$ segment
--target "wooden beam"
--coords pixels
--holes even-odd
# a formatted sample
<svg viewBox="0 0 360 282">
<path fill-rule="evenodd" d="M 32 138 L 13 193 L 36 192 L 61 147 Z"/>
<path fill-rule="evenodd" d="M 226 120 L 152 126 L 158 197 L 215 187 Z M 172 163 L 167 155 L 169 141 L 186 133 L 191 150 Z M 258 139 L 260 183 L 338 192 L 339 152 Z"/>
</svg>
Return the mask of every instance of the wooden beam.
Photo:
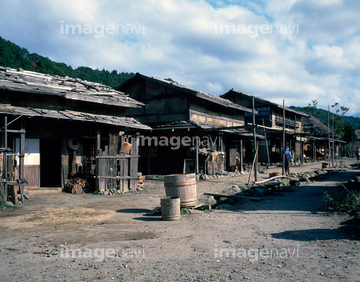
<svg viewBox="0 0 360 282">
<path fill-rule="evenodd" d="M 24 183 L 25 177 L 25 167 L 24 163 L 25 153 L 25 123 L 22 119 L 21 124 L 21 129 L 22 133 L 20 135 L 20 149 L 19 154 L 20 152 L 19 159 L 19 181 L 20 179 L 19 188 L 21 196 L 21 201 L 23 202 Z"/>
<path fill-rule="evenodd" d="M 247 196 L 233 195 L 222 194 L 210 193 L 204 193 L 204 195 L 212 196 L 220 198 L 221 197 L 231 198 L 236 199 L 247 199 L 255 201 L 259 201 L 264 199 L 260 197 L 251 197 Z"/>
</svg>

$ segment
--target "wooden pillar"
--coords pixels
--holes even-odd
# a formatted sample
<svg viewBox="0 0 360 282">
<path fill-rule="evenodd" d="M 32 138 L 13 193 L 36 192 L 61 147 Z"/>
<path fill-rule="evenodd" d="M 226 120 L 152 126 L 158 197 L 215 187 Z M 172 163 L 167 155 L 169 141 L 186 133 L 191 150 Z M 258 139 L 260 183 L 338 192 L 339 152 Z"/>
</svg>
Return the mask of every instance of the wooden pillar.
<svg viewBox="0 0 360 282">
<path fill-rule="evenodd" d="M 4 146 L 3 163 L 3 178 L 5 182 L 4 183 L 4 197 L 3 201 L 7 201 L 8 199 L 8 186 L 6 181 L 7 181 L 8 164 L 7 159 L 7 150 L 8 146 L 7 139 L 7 116 L 5 116 L 4 119 Z"/>
<path fill-rule="evenodd" d="M 330 134 L 330 115 L 329 104 L 328 107 L 328 161 L 330 166 L 331 155 L 330 153 L 331 151 L 330 147 L 331 149 Z M 325 151 L 326 153 L 326 150 Z"/>
<path fill-rule="evenodd" d="M 130 190 L 132 191 L 136 191 L 137 185 L 138 162 L 138 157 L 139 151 L 138 153 L 139 147 L 139 133 L 137 132 L 136 134 L 132 135 L 132 141 L 131 154 L 132 158 L 130 158 L 130 176 L 131 178 L 129 182 L 130 182 Z"/>
<path fill-rule="evenodd" d="M 313 159 L 316 163 L 316 150 L 317 152 L 316 144 L 317 143 L 313 142 Z"/>
<path fill-rule="evenodd" d="M 240 143 L 240 171 L 242 174 L 243 170 L 244 157 L 243 154 L 243 141 L 241 138 Z"/>
<path fill-rule="evenodd" d="M 301 154 L 300 158 L 301 160 L 301 164 L 304 164 L 304 143 L 302 140 L 300 144 L 301 144 Z"/>
<path fill-rule="evenodd" d="M 253 128 L 254 146 L 254 150 L 253 150 L 255 155 L 254 156 L 254 162 L 255 160 L 254 167 L 254 172 L 255 182 L 257 182 L 258 163 L 258 154 L 256 154 L 257 150 L 256 130 L 255 119 L 255 108 L 254 95 L 252 98 L 252 118 Z"/>
<path fill-rule="evenodd" d="M 100 170 L 100 159 L 96 157 L 100 156 L 101 144 L 101 139 L 100 130 L 101 129 L 97 128 L 96 142 L 95 160 L 96 158 L 96 191 L 100 191 L 100 180 L 99 176 Z"/>
<path fill-rule="evenodd" d="M 195 171 L 197 175 L 199 172 L 199 139 L 197 135 L 196 138 L 196 145 L 195 160 Z"/>
<path fill-rule="evenodd" d="M 285 134 L 285 101 L 283 98 L 283 128 L 282 145 L 282 158 L 283 162 L 282 169 L 282 175 L 285 175 L 285 153 L 286 145 L 285 141 L 286 143 Z"/>
<path fill-rule="evenodd" d="M 267 136 L 266 132 L 265 127 L 264 119 L 262 119 L 263 127 L 264 125 L 263 131 L 265 138 L 265 142 L 267 154 L 268 163 L 268 167 L 270 167 L 270 159 L 269 148 L 268 143 Z"/>
<path fill-rule="evenodd" d="M 333 115 L 332 128 L 332 166 L 333 168 L 335 164 L 334 161 L 334 155 L 335 151 L 334 153 L 335 148 L 334 133 L 334 113 L 333 111 Z"/>
<path fill-rule="evenodd" d="M 151 146 L 146 146 L 145 149 L 147 153 L 147 173 L 148 175 L 151 174 Z"/>
<path fill-rule="evenodd" d="M 24 166 L 25 148 L 25 125 L 24 121 L 21 121 L 21 132 L 20 137 L 19 164 L 19 187 L 21 198 L 22 203 L 23 201 L 24 184 L 25 176 Z"/>
<path fill-rule="evenodd" d="M 109 137 L 109 156 L 117 156 L 119 151 L 119 131 L 114 128 L 110 130 Z M 107 170 L 107 176 L 114 177 L 116 177 L 117 171 L 117 164 L 118 160 L 115 158 L 111 158 L 113 159 L 108 159 L 108 163 L 109 163 Z M 116 179 L 114 178 L 112 179 L 108 179 L 108 188 L 112 189 L 116 189 Z"/>
</svg>

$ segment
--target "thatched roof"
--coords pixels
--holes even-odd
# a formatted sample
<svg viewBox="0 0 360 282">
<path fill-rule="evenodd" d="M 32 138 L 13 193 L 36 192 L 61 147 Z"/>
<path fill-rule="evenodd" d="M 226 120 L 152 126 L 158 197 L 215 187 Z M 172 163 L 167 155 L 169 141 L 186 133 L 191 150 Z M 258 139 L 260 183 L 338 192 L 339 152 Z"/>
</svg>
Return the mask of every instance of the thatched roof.
<svg viewBox="0 0 360 282">
<path fill-rule="evenodd" d="M 312 116 L 308 115 L 310 116 L 303 116 L 302 119 L 302 132 L 311 135 L 315 137 L 327 137 L 330 133 L 332 136 L 332 130 L 326 125 L 321 122 L 316 118 Z M 340 136 L 336 133 L 335 132 L 334 137 L 339 138 Z"/>
</svg>

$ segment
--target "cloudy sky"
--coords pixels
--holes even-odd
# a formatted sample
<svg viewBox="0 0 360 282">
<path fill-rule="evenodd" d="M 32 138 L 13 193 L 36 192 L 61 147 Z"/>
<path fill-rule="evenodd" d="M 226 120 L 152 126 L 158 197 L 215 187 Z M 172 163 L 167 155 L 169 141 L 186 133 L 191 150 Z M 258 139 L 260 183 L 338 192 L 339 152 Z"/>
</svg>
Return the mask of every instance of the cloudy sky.
<svg viewBox="0 0 360 282">
<path fill-rule="evenodd" d="M 306 106 L 314 100 L 318 100 L 318 107 L 325 109 L 336 102 L 350 108 L 348 115 L 360 116 L 360 27 L 359 23 L 360 1 L 354 0 L 261 0 L 257 1 L 185 0 L 178 1 L 172 0 L 85 0 L 0 0 L 0 36 L 17 44 L 33 53 L 38 53 L 58 62 L 63 62 L 75 68 L 80 66 L 128 72 L 138 72 L 148 75 L 172 79 L 184 85 L 209 93 L 220 95 L 232 88 L 282 104 L 284 98 L 286 105 Z"/>
</svg>

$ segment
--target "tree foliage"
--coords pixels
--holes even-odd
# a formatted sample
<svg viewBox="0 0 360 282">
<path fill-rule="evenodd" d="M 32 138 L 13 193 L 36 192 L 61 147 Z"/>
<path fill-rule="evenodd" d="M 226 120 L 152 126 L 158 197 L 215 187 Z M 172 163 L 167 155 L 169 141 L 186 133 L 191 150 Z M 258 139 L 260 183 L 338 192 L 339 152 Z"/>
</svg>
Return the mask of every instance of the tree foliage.
<svg viewBox="0 0 360 282">
<path fill-rule="evenodd" d="M 349 116 L 344 116 L 349 110 L 349 108 L 341 106 L 336 102 L 330 109 L 330 111 L 322 109 L 317 108 L 318 102 L 317 100 L 313 100 L 311 104 L 310 102 L 307 107 L 301 107 L 291 106 L 290 108 L 300 111 L 302 111 L 308 114 L 313 116 L 318 119 L 324 124 L 328 125 L 328 118 L 329 120 L 329 125 L 331 129 L 334 123 L 334 132 L 340 135 L 344 139 L 351 139 L 353 135 L 352 135 L 351 131 L 360 128 L 360 118 Z"/>
<path fill-rule="evenodd" d="M 44 57 L 35 53 L 29 53 L 28 50 L 0 37 L 0 66 L 15 68 L 20 68 L 31 71 L 50 74 L 52 75 L 67 76 L 104 84 L 109 86 L 115 88 L 119 85 L 135 75 L 134 73 L 128 73 L 124 72 L 118 73 L 115 69 L 111 72 L 105 69 L 101 70 L 98 69 L 94 70 L 92 68 L 81 66 L 75 69 L 63 63 L 55 62 L 46 57 Z"/>
<path fill-rule="evenodd" d="M 343 140 L 347 142 L 348 143 L 353 143 L 358 141 L 358 138 L 355 132 L 355 129 L 347 122 L 346 122 L 344 127 L 343 134 Z"/>
</svg>

